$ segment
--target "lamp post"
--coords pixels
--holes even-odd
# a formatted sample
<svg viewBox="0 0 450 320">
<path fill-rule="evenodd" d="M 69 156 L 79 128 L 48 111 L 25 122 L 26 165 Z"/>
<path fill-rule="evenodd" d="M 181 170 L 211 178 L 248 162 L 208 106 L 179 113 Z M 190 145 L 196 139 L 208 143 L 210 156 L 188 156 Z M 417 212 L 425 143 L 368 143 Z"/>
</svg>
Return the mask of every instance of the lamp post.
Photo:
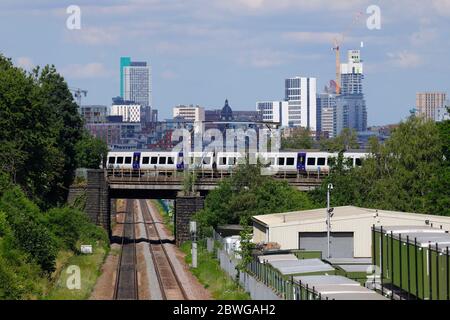
<svg viewBox="0 0 450 320">
<path fill-rule="evenodd" d="M 330 193 L 332 189 L 333 191 L 333 185 L 330 183 L 327 188 L 327 233 L 327 259 L 331 258 L 330 251 L 330 245 L 331 241 L 330 239 L 331 223 L 331 219 L 332 213 L 334 209 L 332 208 L 330 208 Z"/>
</svg>

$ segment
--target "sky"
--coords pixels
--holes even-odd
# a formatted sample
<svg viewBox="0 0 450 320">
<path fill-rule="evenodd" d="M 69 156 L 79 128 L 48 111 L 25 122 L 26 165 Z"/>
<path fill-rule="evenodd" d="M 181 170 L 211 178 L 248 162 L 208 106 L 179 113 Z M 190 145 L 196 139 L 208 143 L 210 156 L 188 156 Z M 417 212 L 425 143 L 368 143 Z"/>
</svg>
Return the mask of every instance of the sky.
<svg viewBox="0 0 450 320">
<path fill-rule="evenodd" d="M 282 100 L 284 96 L 284 78 L 296 76 L 317 77 L 319 93 L 335 75 L 335 56 L 332 48 L 335 37 L 341 40 L 342 60 L 346 60 L 346 50 L 361 49 L 365 72 L 364 87 L 367 102 L 369 126 L 395 123 L 407 117 L 415 104 L 415 93 L 422 91 L 441 91 L 450 93 L 450 0 L 156 0 L 99 0 L 95 1 L 77 0 L 0 0 L 0 52 L 25 69 L 30 70 L 37 65 L 54 64 L 72 87 L 88 90 L 88 94 L 81 103 L 110 105 L 112 97 L 119 95 L 119 60 L 121 56 L 130 56 L 132 60 L 149 62 L 152 68 L 153 106 L 159 110 L 160 119 L 171 117 L 173 106 L 181 104 L 197 104 L 209 109 L 221 108 L 227 98 L 233 110 L 255 110 L 256 100 Z M 66 11 L 71 4 L 81 8 L 81 29 L 70 30 L 65 23 L 70 15 Z M 380 7 L 381 29 L 370 30 L 366 24 L 372 13 L 366 11 L 371 4 Z"/>
</svg>

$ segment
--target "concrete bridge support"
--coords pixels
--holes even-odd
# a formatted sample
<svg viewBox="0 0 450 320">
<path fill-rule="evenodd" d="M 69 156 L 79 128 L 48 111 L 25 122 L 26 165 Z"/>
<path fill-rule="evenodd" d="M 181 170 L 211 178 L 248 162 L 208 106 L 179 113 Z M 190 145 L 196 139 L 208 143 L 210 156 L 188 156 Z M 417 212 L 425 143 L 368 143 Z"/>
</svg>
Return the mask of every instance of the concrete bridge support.
<svg viewBox="0 0 450 320">
<path fill-rule="evenodd" d="M 193 215 L 204 207 L 204 198 L 199 195 L 191 196 L 184 196 L 180 192 L 175 200 L 175 239 L 178 246 L 184 242 L 190 240 L 190 227 L 189 225 Z"/>
<path fill-rule="evenodd" d="M 85 182 L 81 184 L 71 186 L 69 192 L 68 199 L 68 203 L 75 205 L 78 208 L 85 211 L 90 220 L 97 225 L 102 226 L 107 231 L 109 236 L 111 236 L 111 219 L 110 215 L 111 209 L 111 203 L 108 183 L 106 179 L 104 170 L 92 169 L 82 169 L 77 172 L 78 177 L 84 178 Z"/>
</svg>

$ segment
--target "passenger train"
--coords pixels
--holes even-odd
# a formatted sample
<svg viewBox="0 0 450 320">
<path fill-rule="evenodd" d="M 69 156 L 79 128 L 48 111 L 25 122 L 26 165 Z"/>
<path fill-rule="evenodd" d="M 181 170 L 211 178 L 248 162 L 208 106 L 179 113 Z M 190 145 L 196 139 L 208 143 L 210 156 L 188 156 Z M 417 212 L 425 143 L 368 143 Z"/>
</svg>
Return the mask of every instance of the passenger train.
<svg viewBox="0 0 450 320">
<path fill-rule="evenodd" d="M 180 171 L 186 169 L 195 169 L 225 171 L 229 171 L 240 163 L 244 162 L 246 157 L 245 153 L 231 152 L 192 152 L 185 154 L 181 152 L 161 151 L 112 151 L 108 153 L 107 164 L 107 169 L 120 169 Z M 327 172 L 330 168 L 330 159 L 339 157 L 337 153 L 310 151 L 309 150 L 294 152 L 258 153 L 256 156 L 271 169 L 281 172 L 291 173 L 304 172 Z M 351 160 L 353 167 L 361 166 L 363 159 L 369 155 L 363 152 L 345 152 L 344 157 Z"/>
</svg>

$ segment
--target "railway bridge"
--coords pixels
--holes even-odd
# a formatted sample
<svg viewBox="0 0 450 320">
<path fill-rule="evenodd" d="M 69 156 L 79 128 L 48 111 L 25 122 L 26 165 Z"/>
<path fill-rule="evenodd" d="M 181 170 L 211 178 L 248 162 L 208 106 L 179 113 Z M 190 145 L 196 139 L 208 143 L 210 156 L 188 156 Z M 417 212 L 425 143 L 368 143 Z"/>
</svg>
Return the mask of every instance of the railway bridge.
<svg viewBox="0 0 450 320">
<path fill-rule="evenodd" d="M 220 183 L 225 178 L 233 175 L 233 172 L 221 173 L 200 170 L 195 172 L 195 176 L 192 195 L 187 196 L 182 192 L 185 188 L 183 172 L 154 170 L 132 170 L 124 169 L 118 170 L 108 169 L 89 169 L 81 171 L 86 183 L 72 186 L 69 193 L 69 202 L 74 202 L 80 194 L 84 194 L 86 198 L 85 210 L 92 221 L 106 229 L 111 235 L 111 200 L 116 199 L 175 199 L 175 237 L 177 245 L 189 239 L 189 221 L 195 212 L 203 208 L 204 197 Z M 301 191 L 311 190 L 320 185 L 324 177 L 323 173 L 302 175 L 282 173 L 274 176 L 275 179 L 284 180 L 294 187 Z"/>
</svg>

